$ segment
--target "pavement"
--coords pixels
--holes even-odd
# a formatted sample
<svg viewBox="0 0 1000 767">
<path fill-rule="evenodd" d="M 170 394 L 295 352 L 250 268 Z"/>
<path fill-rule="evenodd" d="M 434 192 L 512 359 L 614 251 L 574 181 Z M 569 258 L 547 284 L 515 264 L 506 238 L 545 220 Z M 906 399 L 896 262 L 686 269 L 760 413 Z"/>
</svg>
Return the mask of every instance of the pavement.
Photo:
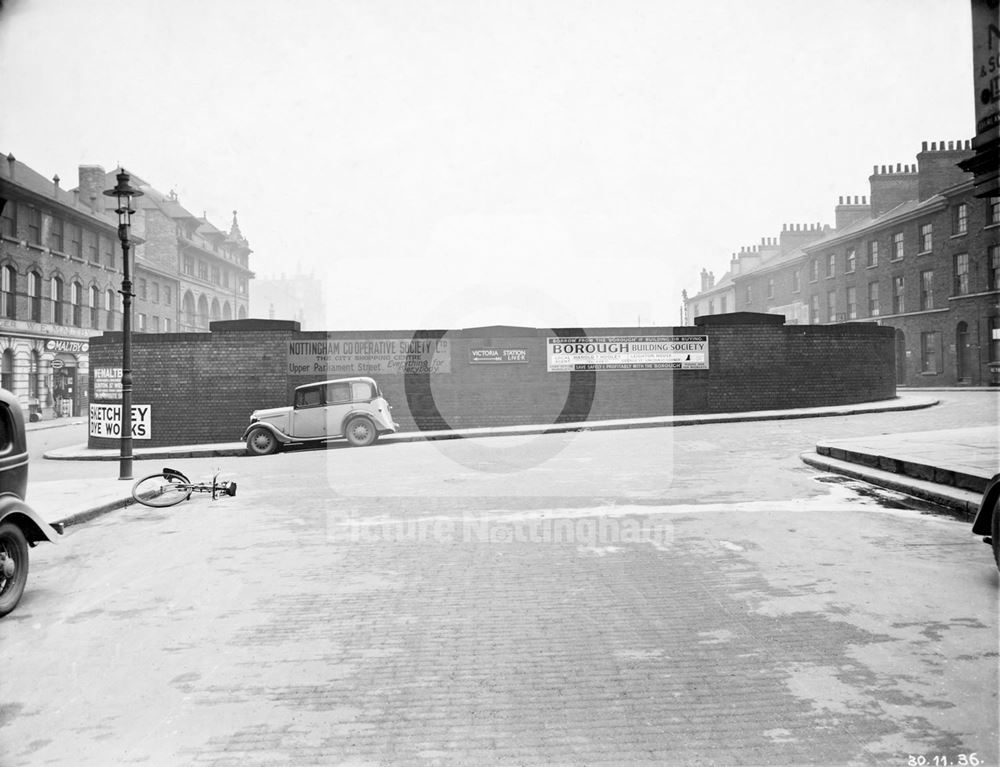
<svg viewBox="0 0 1000 767">
<path fill-rule="evenodd" d="M 874 436 L 821 442 L 800 457 L 810 466 L 896 490 L 972 519 L 989 478 L 1000 472 L 1000 431 L 995 425 L 976 428 Z M 621 429 L 668 427 L 716 423 L 826 417 L 926 408 L 939 403 L 932 393 L 903 390 L 895 399 L 841 406 L 616 420 L 559 424 L 513 426 L 455 430 L 402 432 L 381 437 L 387 443 Z M 47 522 L 68 525 L 79 524 L 132 503 L 131 492 L 132 481 L 113 478 L 114 472 L 102 468 L 91 478 L 29 483 L 28 502 Z M 160 470 L 159 462 L 171 459 L 246 455 L 242 441 L 165 447 L 134 447 L 135 479 Z M 84 444 L 49 451 L 44 457 L 49 460 L 76 461 L 119 461 L 118 449 L 90 449 Z M 28 424 L 28 431 L 84 423 L 85 417 Z M 146 472 L 143 461 L 150 461 Z"/>
</svg>

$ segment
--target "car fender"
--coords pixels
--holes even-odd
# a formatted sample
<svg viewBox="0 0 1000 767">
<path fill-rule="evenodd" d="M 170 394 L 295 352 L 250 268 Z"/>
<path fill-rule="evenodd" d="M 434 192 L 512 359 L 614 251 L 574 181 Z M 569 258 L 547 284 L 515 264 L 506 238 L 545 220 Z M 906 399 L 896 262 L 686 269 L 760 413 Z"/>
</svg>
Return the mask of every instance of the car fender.
<svg viewBox="0 0 1000 767">
<path fill-rule="evenodd" d="M 284 433 L 268 422 L 261 421 L 250 424 L 244 431 L 241 441 L 245 441 L 253 429 L 260 428 L 264 428 L 270 431 L 280 443 L 285 444 L 294 441 L 291 437 Z"/>
<path fill-rule="evenodd" d="M 380 423 L 378 418 L 374 417 L 369 411 L 358 409 L 360 410 L 352 410 L 344 417 L 340 426 L 340 434 L 346 434 L 346 426 L 351 419 L 358 416 L 363 417 L 371 422 L 379 432 L 384 431 L 384 426 Z"/>
<path fill-rule="evenodd" d="M 52 526 L 48 523 L 21 499 L 10 495 L 0 496 L 0 523 L 12 523 L 18 526 L 31 546 L 43 541 L 57 543 L 62 532 L 61 525 Z"/>
<path fill-rule="evenodd" d="M 1000 474 L 996 474 L 990 481 L 985 491 L 972 527 L 972 534 L 991 536 L 991 523 L 993 514 L 1000 496 Z"/>
</svg>

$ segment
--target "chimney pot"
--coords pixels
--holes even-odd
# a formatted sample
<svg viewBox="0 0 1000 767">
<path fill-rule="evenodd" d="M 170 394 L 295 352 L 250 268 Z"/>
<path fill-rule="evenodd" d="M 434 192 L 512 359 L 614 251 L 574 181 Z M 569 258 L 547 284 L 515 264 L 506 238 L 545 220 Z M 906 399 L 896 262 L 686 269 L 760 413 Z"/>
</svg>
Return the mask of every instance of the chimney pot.
<svg viewBox="0 0 1000 767">
<path fill-rule="evenodd" d="M 928 148 L 928 142 L 923 140 L 922 145 L 922 151 L 926 152 Z"/>
</svg>

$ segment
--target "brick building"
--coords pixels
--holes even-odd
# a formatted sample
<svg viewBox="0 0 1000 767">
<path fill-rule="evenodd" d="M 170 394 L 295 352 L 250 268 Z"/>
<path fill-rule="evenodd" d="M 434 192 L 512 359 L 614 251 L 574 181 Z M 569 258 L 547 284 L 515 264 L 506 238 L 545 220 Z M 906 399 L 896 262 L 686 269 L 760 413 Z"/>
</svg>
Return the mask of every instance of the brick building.
<svg viewBox="0 0 1000 767">
<path fill-rule="evenodd" d="M 870 179 L 870 198 L 841 198 L 835 210 L 836 227 L 810 231 L 811 236 L 794 248 L 782 248 L 732 275 L 736 311 L 785 313 L 789 323 L 824 324 L 867 322 L 896 328 L 897 381 L 907 385 L 986 385 L 1000 380 L 1000 197 L 976 197 L 971 176 L 958 166 L 973 155 L 968 141 L 923 143 L 915 165 L 875 166 Z M 712 291 L 705 291 L 687 300 L 696 316 L 703 311 Z"/>
<path fill-rule="evenodd" d="M 0 385 L 14 393 L 33 419 L 86 414 L 87 408 L 90 339 L 107 330 L 122 329 L 121 279 L 122 267 L 114 200 L 102 193 L 115 185 L 115 176 L 99 166 L 80 166 L 78 188 L 62 189 L 58 175 L 49 180 L 11 155 L 0 155 Z M 135 176 L 132 183 L 143 191 L 133 216 L 134 264 L 133 330 L 137 332 L 178 332 L 207 330 L 210 321 L 248 317 L 251 248 L 240 231 L 235 212 L 228 234 L 186 211 L 173 194 L 165 195 Z"/>
<path fill-rule="evenodd" d="M 121 261 L 116 217 L 106 214 L 103 202 L 62 188 L 58 175 L 49 180 L 9 155 L 0 155 L 0 362 L 3 388 L 13 391 L 32 419 L 84 414 L 86 410 L 89 338 L 106 329 L 121 329 L 120 281 Z"/>
<path fill-rule="evenodd" d="M 163 193 L 141 178 L 132 173 L 132 185 L 144 194 L 134 200 L 133 233 L 141 241 L 136 247 L 134 283 L 134 329 L 138 332 L 195 332 L 207 330 L 210 321 L 244 319 L 249 313 L 249 282 L 254 276 L 249 267 L 250 248 L 239 227 L 235 210 L 228 234 L 215 227 L 205 216 L 198 217 L 184 208 L 175 192 Z M 115 185 L 115 172 L 106 172 L 99 166 L 80 166 L 80 194 L 89 197 Z M 116 203 L 112 198 L 102 197 L 106 210 L 111 211 Z"/>
</svg>

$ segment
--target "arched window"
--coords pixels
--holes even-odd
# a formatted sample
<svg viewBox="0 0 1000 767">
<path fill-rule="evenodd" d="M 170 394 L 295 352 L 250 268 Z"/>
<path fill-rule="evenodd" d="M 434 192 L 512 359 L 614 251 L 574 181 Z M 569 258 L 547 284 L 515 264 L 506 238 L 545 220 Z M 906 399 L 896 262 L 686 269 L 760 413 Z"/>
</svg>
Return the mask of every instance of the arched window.
<svg viewBox="0 0 1000 767">
<path fill-rule="evenodd" d="M 223 304 L 222 316 L 224 320 L 232 320 L 232 309 L 228 301 Z"/>
<path fill-rule="evenodd" d="M 31 309 L 31 320 L 37 322 L 42 322 L 42 302 L 41 289 L 42 279 L 39 273 L 33 271 L 28 273 L 28 294 L 30 299 Z"/>
<path fill-rule="evenodd" d="M 198 300 L 198 325 L 201 329 L 207 327 L 209 318 L 209 308 L 207 299 L 205 295 L 201 295 Z"/>
<path fill-rule="evenodd" d="M 91 286 L 89 290 L 90 325 L 90 327 L 97 329 L 99 325 L 99 318 L 98 314 L 100 306 L 100 292 L 98 286 Z"/>
<path fill-rule="evenodd" d="M 0 316 L 12 319 L 16 318 L 16 271 L 13 266 L 6 265 L 0 271 Z"/>
<path fill-rule="evenodd" d="M 187 291 L 183 297 L 182 308 L 182 314 L 181 323 L 187 327 L 181 329 L 194 330 L 196 323 L 196 311 L 194 298 L 191 292 Z"/>
<path fill-rule="evenodd" d="M 238 319 L 247 319 L 247 314 L 246 307 L 240 304 L 238 312 Z"/>
<path fill-rule="evenodd" d="M 74 281 L 71 286 L 72 322 L 73 326 L 82 327 L 83 289 L 82 285 L 78 282 Z"/>
<path fill-rule="evenodd" d="M 64 291 L 62 278 L 52 276 L 50 284 L 51 289 L 50 292 L 52 304 L 52 322 L 55 324 L 63 324 L 64 318 L 63 304 L 64 300 Z"/>
<path fill-rule="evenodd" d="M 221 320 L 222 316 L 220 305 L 217 299 L 214 299 L 212 303 L 211 310 L 211 320 L 216 321 Z"/>
<path fill-rule="evenodd" d="M 0 362 L 0 386 L 9 391 L 13 391 L 13 354 L 12 349 L 8 348 L 3 351 L 2 358 Z"/>
<path fill-rule="evenodd" d="M 112 331 L 115 327 L 115 292 L 111 289 L 106 289 L 105 295 L 106 328 Z"/>
</svg>

